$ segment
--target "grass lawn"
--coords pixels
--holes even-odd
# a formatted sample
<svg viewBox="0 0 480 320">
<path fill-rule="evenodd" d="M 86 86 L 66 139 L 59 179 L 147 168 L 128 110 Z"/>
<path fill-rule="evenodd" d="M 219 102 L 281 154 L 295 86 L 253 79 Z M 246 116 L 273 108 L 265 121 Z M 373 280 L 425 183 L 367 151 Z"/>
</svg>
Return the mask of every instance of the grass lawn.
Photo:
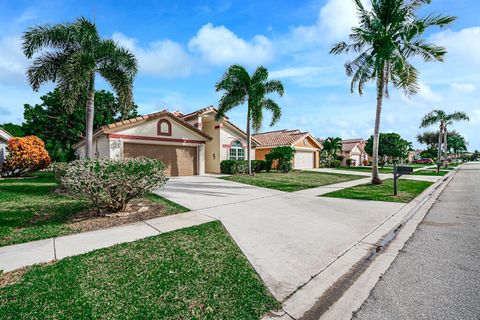
<svg viewBox="0 0 480 320">
<path fill-rule="evenodd" d="M 340 170 L 355 171 L 366 172 L 370 172 L 372 171 L 372 167 L 339 167 L 333 169 Z M 385 167 L 383 168 L 379 167 L 379 173 L 392 173 L 393 171 L 393 167 Z"/>
<path fill-rule="evenodd" d="M 436 171 L 436 169 L 432 169 L 430 170 L 422 170 L 414 172 L 410 175 L 414 175 L 431 176 L 443 176 L 447 174 L 448 172 L 449 171 L 444 171 L 440 170 L 438 174 Z"/>
<path fill-rule="evenodd" d="M 48 173 L 38 173 L 36 178 L 18 179 L 6 179 L 0 180 L 0 246 L 8 245 L 53 237 L 89 230 L 98 226 L 98 228 L 107 227 L 124 222 L 131 222 L 127 219 L 111 218 L 104 217 L 102 221 L 96 220 L 96 225 L 92 225 L 91 217 L 77 217 L 89 211 L 89 204 L 85 201 L 53 192 L 57 186 L 52 174 Z M 144 200 L 150 203 L 155 203 L 157 207 L 162 208 L 162 212 L 154 214 L 167 215 L 189 210 L 155 195 L 150 195 Z"/>
<path fill-rule="evenodd" d="M 393 179 L 386 179 L 382 185 L 365 184 L 344 189 L 332 192 L 322 195 L 323 196 L 340 198 L 381 201 L 398 202 L 408 203 L 432 184 L 432 182 L 400 179 L 397 184 L 398 190 L 398 196 L 393 196 Z"/>
<path fill-rule="evenodd" d="M 17 282 L 0 289 L 0 319 L 9 319 L 200 319 L 258 319 L 264 314 L 280 305 L 270 294 L 243 254 L 219 222 L 212 222 L 199 226 L 180 230 L 129 243 L 122 244 L 82 255 L 64 259 L 50 265 L 30 267 Z"/>
<path fill-rule="evenodd" d="M 343 182 L 353 180 L 364 178 L 363 176 L 358 176 L 342 174 L 319 173 L 318 172 L 295 170 L 289 173 L 279 173 L 275 172 L 263 173 L 258 173 L 254 176 L 244 175 L 235 175 L 224 177 L 222 179 L 261 187 L 279 190 L 281 191 L 292 192 L 316 187 Z"/>
</svg>

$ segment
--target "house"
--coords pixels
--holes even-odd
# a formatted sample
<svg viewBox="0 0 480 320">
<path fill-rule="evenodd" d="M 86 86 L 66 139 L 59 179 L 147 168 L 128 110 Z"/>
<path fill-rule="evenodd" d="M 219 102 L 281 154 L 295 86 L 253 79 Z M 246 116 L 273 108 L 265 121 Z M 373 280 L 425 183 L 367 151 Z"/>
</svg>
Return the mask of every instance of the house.
<svg viewBox="0 0 480 320">
<path fill-rule="evenodd" d="M 253 135 L 253 138 L 257 140 L 260 144 L 256 149 L 255 156 L 256 160 L 264 160 L 266 154 L 270 153 L 272 148 L 280 146 L 291 146 L 296 150 L 293 167 L 294 169 L 319 168 L 319 153 L 321 149 L 321 145 L 310 133 L 297 130 L 276 130 L 278 131 L 264 132 Z"/>
<path fill-rule="evenodd" d="M 8 142 L 13 136 L 5 130 L 1 128 L 0 129 L 0 166 L 2 165 L 6 157 L 7 153 L 6 147 L 8 143 Z"/>
<path fill-rule="evenodd" d="M 368 160 L 368 156 L 364 149 L 366 143 L 364 139 L 359 138 L 357 139 L 346 139 L 342 140 L 342 154 L 344 157 L 342 164 L 344 167 L 346 164 L 346 160 L 351 158 L 354 162 L 354 165 L 352 162 L 352 166 L 362 166 L 364 160 Z"/>
<path fill-rule="evenodd" d="M 167 165 L 167 176 L 177 176 L 200 175 L 207 173 L 220 173 L 220 162 L 227 159 L 246 159 L 246 134 L 226 117 L 220 121 L 215 121 L 216 109 L 211 106 L 186 114 L 178 112 L 170 112 L 166 110 L 122 121 L 101 127 L 93 135 L 93 149 L 96 157 L 118 159 L 142 156 L 159 159 Z M 85 158 L 85 139 L 73 146 L 79 158 Z M 255 159 L 255 148 L 259 143 L 252 138 L 252 159 Z"/>
</svg>

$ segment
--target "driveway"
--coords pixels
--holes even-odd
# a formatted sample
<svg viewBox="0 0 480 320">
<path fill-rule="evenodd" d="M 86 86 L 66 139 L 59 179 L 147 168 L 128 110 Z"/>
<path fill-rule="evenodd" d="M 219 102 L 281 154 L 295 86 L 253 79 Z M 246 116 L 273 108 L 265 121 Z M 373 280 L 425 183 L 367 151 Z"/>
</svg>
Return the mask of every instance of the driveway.
<svg viewBox="0 0 480 320">
<path fill-rule="evenodd" d="M 230 233 L 276 298 L 282 301 L 335 260 L 392 215 L 402 208 L 404 204 L 316 197 L 314 192 L 287 193 L 223 180 L 208 176 L 186 177 L 172 178 L 164 189 L 157 191 L 158 194 L 207 216 L 220 220 Z"/>
</svg>

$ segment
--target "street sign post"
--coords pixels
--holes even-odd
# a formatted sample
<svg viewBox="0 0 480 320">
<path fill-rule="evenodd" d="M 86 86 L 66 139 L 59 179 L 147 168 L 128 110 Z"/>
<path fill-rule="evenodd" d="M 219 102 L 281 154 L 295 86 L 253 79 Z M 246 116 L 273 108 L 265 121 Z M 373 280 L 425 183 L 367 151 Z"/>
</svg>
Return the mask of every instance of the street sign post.
<svg viewBox="0 0 480 320">
<path fill-rule="evenodd" d="M 409 166 L 397 166 L 396 162 L 394 165 L 394 195 L 397 195 L 397 179 L 403 175 L 404 174 L 411 174 L 413 171 L 413 167 Z"/>
</svg>

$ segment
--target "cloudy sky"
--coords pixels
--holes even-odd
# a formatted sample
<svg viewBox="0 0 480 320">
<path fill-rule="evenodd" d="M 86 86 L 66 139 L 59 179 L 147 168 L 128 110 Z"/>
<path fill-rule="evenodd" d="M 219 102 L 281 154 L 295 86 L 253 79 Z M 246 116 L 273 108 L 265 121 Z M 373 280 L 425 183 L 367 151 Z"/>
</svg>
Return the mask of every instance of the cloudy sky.
<svg viewBox="0 0 480 320">
<path fill-rule="evenodd" d="M 80 16 L 95 19 L 102 36 L 111 38 L 133 51 L 139 59 L 140 70 L 135 82 L 134 98 L 143 114 L 166 108 L 186 112 L 210 105 L 216 105 L 220 96 L 214 89 L 214 85 L 229 65 L 239 62 L 252 71 L 260 64 L 270 69 L 270 77 L 282 80 L 286 90 L 285 96 L 277 99 L 283 110 L 282 120 L 273 128 L 268 128 L 268 118 L 262 130 L 290 128 L 308 131 L 319 137 L 338 136 L 345 138 L 368 137 L 372 132 L 375 108 L 375 91 L 371 85 L 362 96 L 350 93 L 349 80 L 345 75 L 343 64 L 348 57 L 328 55 L 331 45 L 337 41 L 346 40 L 350 27 L 356 23 L 355 10 L 350 0 L 288 1 L 134 1 L 20 0 L 16 1 L 0 1 L 0 122 L 23 122 L 23 103 L 38 103 L 41 95 L 53 88 L 53 84 L 45 85 L 40 92 L 33 92 L 26 82 L 25 70 L 29 63 L 20 51 L 20 36 L 28 27 L 39 24 L 71 21 Z M 431 5 L 422 10 L 421 14 L 438 13 L 459 16 L 458 20 L 448 29 L 432 29 L 425 35 L 429 40 L 446 47 L 449 52 L 444 63 L 415 63 L 421 72 L 420 82 L 421 92 L 413 98 L 406 98 L 400 91 L 394 91 L 384 105 L 381 132 L 397 132 L 413 142 L 418 131 L 419 121 L 424 114 L 437 107 L 447 111 L 464 110 L 471 116 L 471 122 L 453 125 L 470 141 L 469 149 L 480 149 L 480 21 L 478 17 L 480 2 L 475 0 L 433 0 Z M 244 126 L 245 108 L 240 107 L 228 115 L 240 126 Z M 99 82 L 99 88 L 109 88 L 105 83 Z"/>
</svg>

